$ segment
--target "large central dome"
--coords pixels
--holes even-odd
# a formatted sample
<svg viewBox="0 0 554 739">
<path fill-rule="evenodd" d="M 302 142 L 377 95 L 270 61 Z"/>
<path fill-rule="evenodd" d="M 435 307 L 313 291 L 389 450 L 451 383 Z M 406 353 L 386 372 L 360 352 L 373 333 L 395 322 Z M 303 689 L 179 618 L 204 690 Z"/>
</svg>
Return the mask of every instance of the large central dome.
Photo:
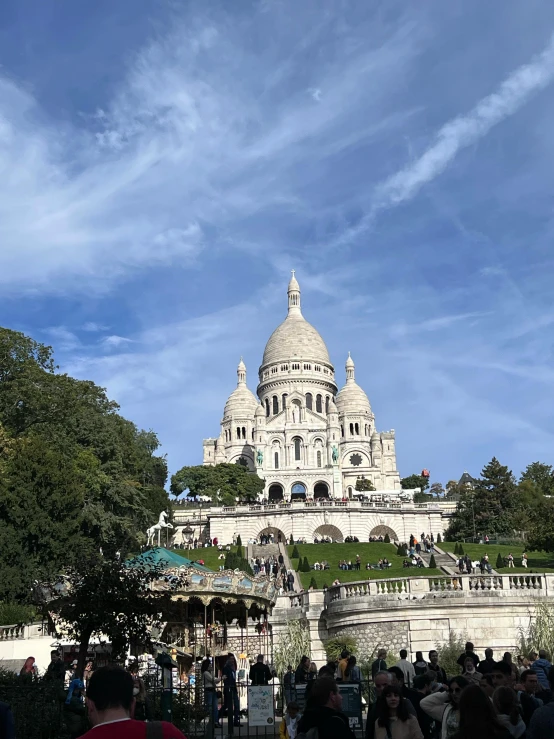
<svg viewBox="0 0 554 739">
<path fill-rule="evenodd" d="M 289 307 L 287 317 L 274 331 L 267 342 L 262 359 L 262 366 L 283 361 L 288 361 L 296 359 L 317 362 L 327 365 L 331 364 L 328 351 L 324 341 L 316 329 L 304 319 L 301 312 L 300 303 L 300 287 L 293 273 L 288 288 L 288 299 Z"/>
</svg>

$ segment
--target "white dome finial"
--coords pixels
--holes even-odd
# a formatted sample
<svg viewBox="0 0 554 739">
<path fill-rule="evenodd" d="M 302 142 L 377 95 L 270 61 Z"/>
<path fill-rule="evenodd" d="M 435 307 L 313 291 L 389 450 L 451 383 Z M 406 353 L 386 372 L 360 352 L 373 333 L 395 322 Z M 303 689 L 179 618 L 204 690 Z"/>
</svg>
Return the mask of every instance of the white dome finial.
<svg viewBox="0 0 554 739">
<path fill-rule="evenodd" d="M 350 353 L 348 351 L 348 357 L 346 361 L 345 367 L 346 371 L 346 378 L 347 382 L 355 380 L 355 365 Z"/>
<path fill-rule="evenodd" d="M 238 365 L 237 370 L 238 385 L 242 384 L 246 384 L 246 368 L 241 355 L 240 360 Z"/>
<path fill-rule="evenodd" d="M 301 293 L 299 284 L 295 276 L 295 270 L 291 270 L 291 278 L 288 287 L 288 315 L 301 315 L 301 308 L 300 297 Z"/>
</svg>

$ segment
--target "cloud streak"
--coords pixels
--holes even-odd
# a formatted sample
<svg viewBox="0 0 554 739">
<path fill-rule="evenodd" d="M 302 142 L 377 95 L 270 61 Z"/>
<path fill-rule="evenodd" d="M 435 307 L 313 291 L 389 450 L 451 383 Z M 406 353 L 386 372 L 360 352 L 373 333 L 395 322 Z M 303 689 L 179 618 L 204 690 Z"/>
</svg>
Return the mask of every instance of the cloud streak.
<svg viewBox="0 0 554 739">
<path fill-rule="evenodd" d="M 554 80 L 554 35 L 544 50 L 532 61 L 519 67 L 503 81 L 498 90 L 483 99 L 466 115 L 457 117 L 445 124 L 436 134 L 434 143 L 414 162 L 387 179 L 376 188 L 372 212 L 397 205 L 415 196 L 422 186 L 439 176 L 453 160 L 461 149 L 468 147 L 483 137 L 495 126 L 518 111 L 529 99 L 532 95 L 547 87 Z"/>
</svg>

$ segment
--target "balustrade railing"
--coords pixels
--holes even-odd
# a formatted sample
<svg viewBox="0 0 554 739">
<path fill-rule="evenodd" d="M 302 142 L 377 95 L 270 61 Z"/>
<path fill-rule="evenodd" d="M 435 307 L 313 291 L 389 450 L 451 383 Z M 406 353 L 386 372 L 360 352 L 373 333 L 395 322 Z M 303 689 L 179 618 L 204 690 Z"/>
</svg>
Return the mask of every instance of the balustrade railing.
<svg viewBox="0 0 554 739">
<path fill-rule="evenodd" d="M 337 601 L 370 596 L 378 598 L 419 599 L 428 597 L 447 596 L 451 594 L 481 595 L 501 591 L 514 595 L 518 592 L 540 596 L 550 596 L 554 598 L 554 575 L 540 574 L 517 574 L 513 575 L 488 575 L 478 576 L 472 575 L 396 578 L 392 578 L 358 581 L 332 586 L 325 591 L 325 605 Z"/>
<path fill-rule="evenodd" d="M 23 639 L 24 637 L 25 626 L 20 624 L 18 625 L 8 625 L 0 626 L 0 641 L 19 639 Z"/>
</svg>

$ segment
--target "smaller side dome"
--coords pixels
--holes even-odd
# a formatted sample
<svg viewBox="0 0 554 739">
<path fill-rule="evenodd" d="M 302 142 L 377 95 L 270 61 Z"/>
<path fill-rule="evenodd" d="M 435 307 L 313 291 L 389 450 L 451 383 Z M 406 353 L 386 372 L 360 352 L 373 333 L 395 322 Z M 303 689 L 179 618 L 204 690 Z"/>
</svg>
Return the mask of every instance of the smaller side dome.
<svg viewBox="0 0 554 739">
<path fill-rule="evenodd" d="M 255 396 L 248 388 L 246 384 L 246 367 L 241 357 L 237 370 L 237 386 L 228 399 L 225 405 L 224 412 L 224 419 L 233 416 L 238 416 L 243 417 L 254 416 L 259 404 Z"/>
<path fill-rule="evenodd" d="M 261 418 L 259 417 L 265 418 L 265 411 L 263 405 L 259 403 L 256 408 L 255 415 L 256 418 Z"/>
<path fill-rule="evenodd" d="M 371 415 L 371 409 L 369 400 L 365 392 L 355 381 L 355 364 L 349 352 L 345 365 L 346 373 L 346 383 L 336 396 L 336 407 L 341 415 Z"/>
</svg>

